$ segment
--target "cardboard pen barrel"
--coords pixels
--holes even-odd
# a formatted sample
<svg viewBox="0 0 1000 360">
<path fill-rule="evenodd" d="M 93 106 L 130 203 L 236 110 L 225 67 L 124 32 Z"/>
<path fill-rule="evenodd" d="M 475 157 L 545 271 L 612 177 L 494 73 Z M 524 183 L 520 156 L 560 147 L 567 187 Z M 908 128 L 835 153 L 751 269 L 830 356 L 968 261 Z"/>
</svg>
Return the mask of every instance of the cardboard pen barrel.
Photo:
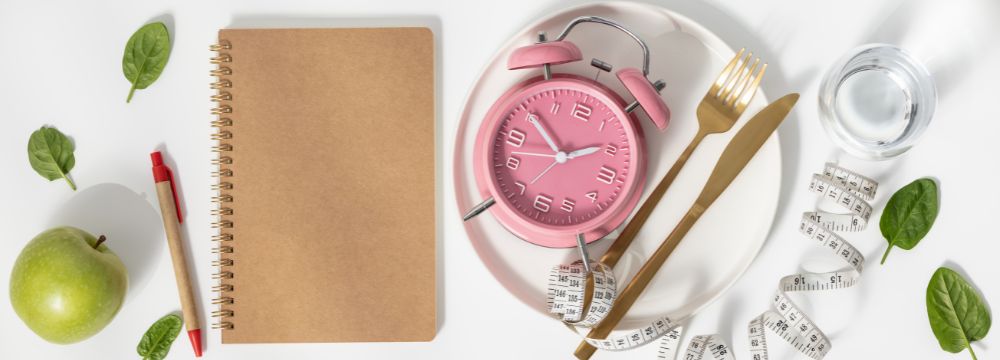
<svg viewBox="0 0 1000 360">
<path fill-rule="evenodd" d="M 200 329 L 195 304 L 194 295 L 191 283 L 183 244 L 181 239 L 180 226 L 177 216 L 177 212 L 172 193 L 170 181 L 162 181 L 156 183 L 157 194 L 172 262 L 185 325 L 188 331 Z"/>
</svg>

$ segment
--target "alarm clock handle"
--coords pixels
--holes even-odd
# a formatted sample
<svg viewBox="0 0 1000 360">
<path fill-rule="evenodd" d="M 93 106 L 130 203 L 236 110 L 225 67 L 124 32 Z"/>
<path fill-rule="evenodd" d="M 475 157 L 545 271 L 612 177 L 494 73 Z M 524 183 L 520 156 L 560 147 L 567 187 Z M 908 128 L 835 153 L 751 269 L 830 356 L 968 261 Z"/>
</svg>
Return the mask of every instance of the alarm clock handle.
<svg viewBox="0 0 1000 360">
<path fill-rule="evenodd" d="M 643 64 L 642 69 L 643 75 L 648 75 L 649 71 L 650 53 L 647 45 L 640 37 L 633 32 L 622 25 L 616 22 L 606 18 L 595 16 L 582 16 L 574 19 L 569 23 L 566 26 L 555 41 L 563 41 L 569 34 L 572 29 L 577 25 L 587 22 L 602 24 L 618 29 L 634 39 L 641 49 L 643 54 Z"/>
</svg>

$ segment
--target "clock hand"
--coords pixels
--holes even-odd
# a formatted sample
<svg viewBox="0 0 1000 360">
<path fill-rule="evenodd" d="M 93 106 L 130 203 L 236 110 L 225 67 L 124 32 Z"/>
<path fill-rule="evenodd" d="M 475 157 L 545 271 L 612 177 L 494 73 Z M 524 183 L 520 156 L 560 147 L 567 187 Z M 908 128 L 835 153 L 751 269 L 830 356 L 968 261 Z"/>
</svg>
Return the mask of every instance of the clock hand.
<svg viewBox="0 0 1000 360">
<path fill-rule="evenodd" d="M 549 135 L 542 125 L 540 120 L 538 116 L 534 114 L 528 113 L 528 121 L 533 124 L 538 131 L 549 146 L 555 153 L 560 151 L 553 140 Z"/>
<path fill-rule="evenodd" d="M 515 152 L 511 152 L 511 154 L 524 155 L 529 156 L 550 157 L 555 158 L 557 154 L 545 154 L 539 153 L 521 152 L 513 151 Z"/>
<path fill-rule="evenodd" d="M 556 165 L 560 162 L 558 161 L 553 161 L 553 163 L 551 164 L 546 168 L 539 174 L 536 177 L 531 180 L 529 184 L 533 184 Z"/>
<path fill-rule="evenodd" d="M 567 159 L 572 159 L 583 156 L 587 155 L 592 154 L 598 151 L 602 147 L 597 146 L 576 150 L 571 152 L 567 154 Z"/>
</svg>

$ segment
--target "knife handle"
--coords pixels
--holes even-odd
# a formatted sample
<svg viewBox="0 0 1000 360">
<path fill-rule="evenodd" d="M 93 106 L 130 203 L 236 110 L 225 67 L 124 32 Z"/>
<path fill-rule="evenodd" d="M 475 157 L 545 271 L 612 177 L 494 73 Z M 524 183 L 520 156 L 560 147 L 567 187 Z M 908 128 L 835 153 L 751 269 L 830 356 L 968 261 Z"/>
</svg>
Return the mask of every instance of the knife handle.
<svg viewBox="0 0 1000 360">
<path fill-rule="evenodd" d="M 651 281 L 672 252 L 700 217 L 705 210 L 697 201 L 689 210 L 664 241 L 631 280 L 614 302 L 612 307 L 605 319 L 591 330 L 587 337 L 594 339 L 604 339 L 611 333 Z M 588 359 L 595 353 L 596 349 L 584 340 L 573 354 L 580 360 Z"/>
</svg>

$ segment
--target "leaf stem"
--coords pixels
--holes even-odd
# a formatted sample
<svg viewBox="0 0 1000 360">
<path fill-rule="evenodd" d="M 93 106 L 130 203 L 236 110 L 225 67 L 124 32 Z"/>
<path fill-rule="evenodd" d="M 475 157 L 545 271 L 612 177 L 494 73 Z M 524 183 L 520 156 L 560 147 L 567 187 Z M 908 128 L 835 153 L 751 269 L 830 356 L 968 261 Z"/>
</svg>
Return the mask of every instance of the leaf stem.
<svg viewBox="0 0 1000 360">
<path fill-rule="evenodd" d="M 129 92 L 128 95 L 126 102 L 129 103 L 132 98 L 135 91 L 137 87 L 137 81 L 133 82 Z M 137 79 L 138 81 L 138 76 Z"/>
<path fill-rule="evenodd" d="M 893 243 L 890 243 L 887 248 L 882 258 L 881 259 L 880 265 L 884 265 L 885 262 L 891 250 L 894 246 L 893 247 Z"/>
<path fill-rule="evenodd" d="M 107 240 L 106 236 L 102 235 L 101 235 L 92 247 L 96 250 L 98 250 L 99 246 Z"/>
<path fill-rule="evenodd" d="M 975 354 L 971 345 L 968 340 L 967 338 L 966 340 L 966 346 L 968 349 L 971 355 L 973 360 L 978 360 Z"/>
<path fill-rule="evenodd" d="M 74 192 L 75 190 L 76 192 L 77 188 L 75 184 L 65 173 L 61 173 L 62 176 L 66 181 Z"/>
</svg>

